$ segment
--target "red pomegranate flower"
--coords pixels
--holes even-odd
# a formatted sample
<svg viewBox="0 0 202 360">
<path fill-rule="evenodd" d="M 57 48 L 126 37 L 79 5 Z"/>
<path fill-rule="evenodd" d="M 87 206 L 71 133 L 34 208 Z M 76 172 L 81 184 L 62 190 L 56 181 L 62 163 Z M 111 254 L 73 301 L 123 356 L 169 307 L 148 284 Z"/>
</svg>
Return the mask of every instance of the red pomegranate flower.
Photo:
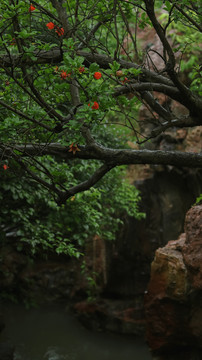
<svg viewBox="0 0 202 360">
<path fill-rule="evenodd" d="M 31 4 L 29 8 L 29 12 L 34 11 L 36 8 Z"/>
<path fill-rule="evenodd" d="M 58 26 L 56 30 L 55 30 L 58 35 L 60 36 L 64 35 L 64 28 L 59 28 Z"/>
<path fill-rule="evenodd" d="M 47 29 L 51 30 L 54 29 L 55 26 L 53 22 L 50 22 L 45 25 L 49 28 Z"/>
<path fill-rule="evenodd" d="M 126 76 L 122 82 L 124 84 L 129 81 L 127 77 Z"/>
<path fill-rule="evenodd" d="M 72 152 L 73 152 L 73 155 L 75 155 L 77 151 L 81 151 L 78 147 L 76 143 L 75 146 L 73 142 L 69 147 L 70 149 L 67 151 Z"/>
<path fill-rule="evenodd" d="M 68 76 L 68 79 L 71 75 L 71 73 L 67 73 L 66 71 L 62 70 L 60 76 L 62 79 L 66 79 Z"/>
<path fill-rule="evenodd" d="M 78 70 L 80 72 L 78 73 L 83 73 L 85 71 L 85 67 L 80 66 Z"/>
<path fill-rule="evenodd" d="M 4 164 L 3 167 L 4 170 L 6 170 L 10 167 L 8 165 Z"/>
<path fill-rule="evenodd" d="M 94 78 L 97 80 L 101 78 L 102 74 L 99 72 L 95 72 L 94 74 Z"/>
<path fill-rule="evenodd" d="M 94 105 L 93 103 L 92 109 L 97 110 L 99 109 L 99 105 L 98 102 L 94 101 Z"/>
<path fill-rule="evenodd" d="M 66 79 L 68 75 L 66 71 L 62 71 L 60 76 L 62 79 Z"/>
</svg>

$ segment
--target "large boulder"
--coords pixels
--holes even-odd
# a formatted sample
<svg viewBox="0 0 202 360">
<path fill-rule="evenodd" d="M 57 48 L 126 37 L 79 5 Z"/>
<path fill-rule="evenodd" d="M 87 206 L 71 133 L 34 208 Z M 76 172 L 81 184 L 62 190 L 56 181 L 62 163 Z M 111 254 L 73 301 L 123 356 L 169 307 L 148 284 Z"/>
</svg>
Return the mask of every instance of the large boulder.
<svg viewBox="0 0 202 360">
<path fill-rule="evenodd" d="M 157 250 L 151 268 L 151 278 L 148 288 L 148 292 L 145 296 L 145 307 L 147 327 L 147 341 L 152 351 L 162 357 L 162 359 L 180 359 L 179 354 L 184 359 L 200 359 L 202 354 L 202 205 L 198 205 L 190 209 L 186 215 L 185 226 L 185 233 L 180 236 L 178 240 L 169 242 L 166 246 Z"/>
</svg>

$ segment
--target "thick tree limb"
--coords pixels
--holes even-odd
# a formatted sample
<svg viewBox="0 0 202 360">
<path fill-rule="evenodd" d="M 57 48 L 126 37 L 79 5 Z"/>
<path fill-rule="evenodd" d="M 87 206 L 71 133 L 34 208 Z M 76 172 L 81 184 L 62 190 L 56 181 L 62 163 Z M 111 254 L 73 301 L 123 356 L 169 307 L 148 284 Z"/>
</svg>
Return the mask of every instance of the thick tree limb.
<svg viewBox="0 0 202 360">
<path fill-rule="evenodd" d="M 69 151 L 69 147 L 65 147 L 53 142 L 52 144 L 36 144 L 16 145 L 11 147 L 0 145 L 0 156 L 6 157 L 12 157 L 12 153 L 16 150 L 20 152 L 22 156 L 35 156 L 52 155 L 59 156 L 67 160 L 71 160 L 75 158 L 90 160 L 91 159 L 99 160 L 111 166 L 134 164 L 152 164 L 171 165 L 181 167 L 202 168 L 202 152 L 198 154 L 194 153 L 189 153 L 177 151 L 146 150 L 116 149 L 107 148 L 97 144 L 86 146 L 79 146 L 80 151 L 73 155 Z"/>
<path fill-rule="evenodd" d="M 156 91 L 168 95 L 172 99 L 177 101 L 186 107 L 187 103 L 185 99 L 177 88 L 163 84 L 147 82 L 143 83 L 137 83 L 133 84 L 133 83 L 125 85 L 115 89 L 114 94 L 115 97 L 126 94 L 136 92 L 140 93 L 141 95 L 150 106 L 155 111 L 166 120 L 172 119 L 172 114 L 167 111 L 159 104 L 153 100 L 152 102 L 151 93 L 149 96 L 149 91 Z M 190 124 L 192 126 L 198 125 L 202 125 L 202 119 L 201 115 L 202 109 L 202 102 L 199 98 L 195 98 L 195 106 L 200 114 L 200 116 L 192 116 L 192 125 Z M 184 126 L 187 126 L 185 121 Z"/>
</svg>

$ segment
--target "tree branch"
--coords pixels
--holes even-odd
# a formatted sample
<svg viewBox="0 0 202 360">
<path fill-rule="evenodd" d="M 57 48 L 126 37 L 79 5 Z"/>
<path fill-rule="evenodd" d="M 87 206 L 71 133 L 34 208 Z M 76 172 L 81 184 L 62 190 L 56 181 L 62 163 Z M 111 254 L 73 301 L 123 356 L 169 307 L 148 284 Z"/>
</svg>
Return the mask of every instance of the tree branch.
<svg viewBox="0 0 202 360">
<path fill-rule="evenodd" d="M 0 99 L 0 104 L 7 109 L 18 115 L 23 118 L 35 124 L 40 126 L 41 127 L 42 127 L 51 132 L 53 131 L 53 129 L 39 121 L 38 121 L 35 119 L 30 117 L 24 113 L 17 109 L 7 104 L 1 100 Z"/>
<path fill-rule="evenodd" d="M 115 89 L 114 94 L 115 97 L 125 94 L 130 93 L 137 92 L 142 93 L 150 91 L 156 91 L 164 94 L 169 96 L 172 99 L 177 101 L 186 107 L 187 107 L 187 102 L 185 97 L 185 100 L 179 90 L 175 87 L 157 83 L 146 82 L 144 83 L 134 83 L 136 84 L 130 83 Z M 155 107 L 155 111 L 161 115 L 165 114 L 164 115 L 163 117 L 168 119 L 168 111 L 166 114 L 166 110 L 159 106 L 158 107 L 156 102 L 155 104 L 153 104 Z M 193 116 L 193 126 L 196 125 L 200 125 L 202 124 L 202 120 L 201 115 L 199 116 Z M 197 107 L 198 111 L 202 112 L 202 102 L 199 98 L 195 98 L 195 107 Z M 145 99 L 146 101 L 150 99 Z"/>
<path fill-rule="evenodd" d="M 67 160 L 72 160 L 76 158 L 89 160 L 93 159 L 102 161 L 109 165 L 115 166 L 116 165 L 141 164 L 152 164 L 171 165 L 181 167 L 202 168 L 202 153 L 197 154 L 195 153 L 189 153 L 177 151 L 145 150 L 119 149 L 112 149 L 96 144 L 88 146 L 79 146 L 80 151 L 75 153 L 75 155 L 69 152 L 69 148 L 56 143 L 49 144 L 35 144 L 17 145 L 7 146 L 0 143 L 0 154 L 5 159 L 12 155 L 15 150 L 21 153 L 21 156 L 30 156 L 57 155 Z"/>
<path fill-rule="evenodd" d="M 156 32 L 162 43 L 163 47 L 167 54 L 169 59 L 166 62 L 166 70 L 170 78 L 180 92 L 186 103 L 186 106 L 190 111 L 193 115 L 197 114 L 197 116 L 201 116 L 201 109 L 198 109 L 195 105 L 195 97 L 188 87 L 186 87 L 179 79 L 175 71 L 175 64 L 176 62 L 174 53 L 166 37 L 165 32 L 165 31 L 161 25 L 158 21 L 155 14 L 154 7 L 154 1 L 152 0 L 144 0 L 146 7 L 147 14 L 149 17 Z"/>
<path fill-rule="evenodd" d="M 176 4 L 174 4 L 174 6 L 177 10 L 178 8 L 179 13 L 180 11 L 182 15 L 192 24 L 201 32 L 202 32 L 202 27 L 197 23 L 196 22 L 193 18 L 188 15 L 181 7 Z M 173 3 L 173 1 L 170 2 Z"/>
<path fill-rule="evenodd" d="M 10 56 L 6 55 L 0 55 L 0 67 L 19 67 L 24 64 L 26 64 L 30 66 L 36 64 L 57 64 L 63 61 L 63 57 L 61 51 L 59 48 L 56 47 L 48 51 L 42 50 L 37 50 L 33 52 L 34 56 L 38 59 L 34 60 L 30 58 L 24 59 L 23 54 Z M 173 82 L 166 77 L 146 69 L 135 63 L 120 59 L 116 61 L 121 65 L 122 68 L 131 69 L 129 68 L 141 69 L 141 73 L 136 77 L 142 81 L 147 81 L 164 84 L 170 86 L 174 86 Z M 109 69 L 111 64 L 113 63 L 114 59 L 104 54 L 92 53 L 84 51 L 78 50 L 76 54 L 85 58 L 84 63 L 85 67 L 89 67 L 91 63 L 96 62 L 101 68 L 105 69 Z"/>
<path fill-rule="evenodd" d="M 66 191 L 60 194 L 58 197 L 57 201 L 58 205 L 64 204 L 66 200 L 76 194 L 80 192 L 81 192 L 85 191 L 89 189 L 93 186 L 107 173 L 116 165 L 109 165 L 105 164 L 103 165 L 95 171 L 95 173 L 87 180 L 77 185 L 70 188 Z"/>
</svg>

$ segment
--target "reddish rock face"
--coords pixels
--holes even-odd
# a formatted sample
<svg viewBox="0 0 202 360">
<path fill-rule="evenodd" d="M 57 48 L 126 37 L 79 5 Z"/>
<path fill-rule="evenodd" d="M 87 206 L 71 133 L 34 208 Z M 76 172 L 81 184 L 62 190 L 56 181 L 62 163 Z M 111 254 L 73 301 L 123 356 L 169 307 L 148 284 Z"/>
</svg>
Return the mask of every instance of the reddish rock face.
<svg viewBox="0 0 202 360">
<path fill-rule="evenodd" d="M 180 349 L 181 353 L 186 355 L 187 347 L 202 353 L 202 205 L 193 207 L 189 210 L 186 216 L 185 227 L 185 234 L 182 234 L 177 241 L 171 241 L 163 248 L 157 249 L 151 269 L 151 277 L 147 293 L 145 297 L 145 302 L 147 329 L 147 338 L 150 348 L 158 354 L 163 354 L 167 356 L 168 353 Z"/>
<path fill-rule="evenodd" d="M 195 289 L 202 290 L 202 205 L 196 206 L 190 210 L 187 214 L 185 223 L 186 239 L 186 243 L 183 250 L 183 256 L 184 262 L 189 272 L 192 288 Z"/>
</svg>

